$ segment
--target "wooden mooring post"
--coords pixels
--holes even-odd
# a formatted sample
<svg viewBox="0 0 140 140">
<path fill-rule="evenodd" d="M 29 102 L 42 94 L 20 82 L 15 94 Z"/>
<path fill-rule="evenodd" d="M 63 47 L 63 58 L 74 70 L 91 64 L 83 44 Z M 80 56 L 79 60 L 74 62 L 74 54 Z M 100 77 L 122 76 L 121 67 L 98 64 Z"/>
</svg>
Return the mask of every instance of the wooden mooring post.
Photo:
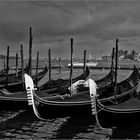
<svg viewBox="0 0 140 140">
<path fill-rule="evenodd" d="M 84 60 L 83 65 L 83 73 L 85 74 L 86 65 L 86 50 L 84 50 L 84 58 L 83 62 Z M 85 76 L 84 74 L 84 78 Z"/>
<path fill-rule="evenodd" d="M 71 96 L 71 91 L 72 91 L 71 87 L 72 85 L 73 71 L 73 38 L 71 38 L 71 61 L 70 74 L 70 94 Z"/>
<path fill-rule="evenodd" d="M 22 78 L 22 85 L 24 89 L 24 65 L 23 52 L 23 45 L 20 45 L 21 53 L 21 66 Z"/>
<path fill-rule="evenodd" d="M 48 52 L 48 56 L 49 68 L 49 80 L 51 80 L 51 49 L 49 49 Z"/>
<path fill-rule="evenodd" d="M 6 63 L 5 60 L 6 62 L 6 58 L 4 56 L 3 63 L 3 67 L 5 71 L 6 65 L 5 63 Z"/>
<path fill-rule="evenodd" d="M 115 79 L 114 83 L 115 85 L 114 94 L 114 98 L 116 98 L 117 92 L 117 77 L 118 63 L 118 41 L 120 40 L 116 39 L 116 47 L 115 60 Z"/>
<path fill-rule="evenodd" d="M 61 57 L 59 57 L 59 65 L 58 63 L 59 67 L 59 75 L 61 72 Z"/>
<path fill-rule="evenodd" d="M 15 77 L 19 76 L 18 75 L 18 53 L 16 53 L 16 73 Z"/>
<path fill-rule="evenodd" d="M 114 69 L 114 58 L 115 52 L 115 48 L 113 46 L 112 53 L 111 66 L 112 75 L 111 80 L 112 84 L 113 82 L 114 78 L 113 74 L 114 76 L 114 71 L 113 73 Z"/>
<path fill-rule="evenodd" d="M 37 55 L 36 64 L 36 87 L 38 87 L 38 72 L 39 60 L 39 51 L 37 51 Z"/>
<path fill-rule="evenodd" d="M 30 27 L 29 40 L 29 75 L 32 76 L 32 43 L 33 39 L 32 32 L 32 28 Z"/>
<path fill-rule="evenodd" d="M 6 88 L 8 85 L 8 79 L 9 67 L 9 46 L 7 46 L 7 58 L 6 63 L 7 61 L 6 68 Z"/>
</svg>

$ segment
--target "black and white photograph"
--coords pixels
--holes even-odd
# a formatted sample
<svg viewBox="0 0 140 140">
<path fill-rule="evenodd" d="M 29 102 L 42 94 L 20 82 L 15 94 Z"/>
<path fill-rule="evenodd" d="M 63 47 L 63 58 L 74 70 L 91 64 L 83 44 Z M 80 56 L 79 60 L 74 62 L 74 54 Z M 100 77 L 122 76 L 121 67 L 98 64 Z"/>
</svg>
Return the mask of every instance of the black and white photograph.
<svg viewBox="0 0 140 140">
<path fill-rule="evenodd" d="M 0 139 L 5 140 L 25 139 L 32 140 L 61 139 L 72 140 L 79 139 L 83 140 L 90 139 L 96 140 L 131 139 L 140 139 L 140 46 L 140 0 L 0 0 Z"/>
</svg>

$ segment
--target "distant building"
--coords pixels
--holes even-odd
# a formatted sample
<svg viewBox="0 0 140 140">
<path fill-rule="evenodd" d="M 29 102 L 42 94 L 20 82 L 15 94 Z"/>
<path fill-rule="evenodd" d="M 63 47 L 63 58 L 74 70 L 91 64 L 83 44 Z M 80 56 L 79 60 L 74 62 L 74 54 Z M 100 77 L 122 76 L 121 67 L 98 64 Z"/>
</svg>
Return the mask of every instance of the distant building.
<svg viewBox="0 0 140 140">
<path fill-rule="evenodd" d="M 130 54 L 131 56 L 131 60 L 134 60 L 136 54 L 135 50 L 132 50 Z"/>
<path fill-rule="evenodd" d="M 126 49 L 124 52 L 124 56 L 126 59 L 128 55 L 128 51 Z"/>
<path fill-rule="evenodd" d="M 136 60 L 140 61 L 140 53 L 138 53 L 134 50 L 133 49 L 130 53 L 126 50 L 122 51 L 124 50 L 118 50 L 118 59 L 121 60 Z M 102 61 L 103 60 L 107 60 L 105 61 L 110 60 L 112 59 L 112 56 L 110 55 L 104 55 L 100 57 Z"/>
<path fill-rule="evenodd" d="M 134 57 L 134 60 L 140 61 L 140 53 L 136 53 Z"/>
<path fill-rule="evenodd" d="M 105 60 L 105 61 L 113 59 L 112 58 L 112 57 L 108 55 L 103 55 L 105 56 L 101 56 L 101 60 Z"/>
</svg>

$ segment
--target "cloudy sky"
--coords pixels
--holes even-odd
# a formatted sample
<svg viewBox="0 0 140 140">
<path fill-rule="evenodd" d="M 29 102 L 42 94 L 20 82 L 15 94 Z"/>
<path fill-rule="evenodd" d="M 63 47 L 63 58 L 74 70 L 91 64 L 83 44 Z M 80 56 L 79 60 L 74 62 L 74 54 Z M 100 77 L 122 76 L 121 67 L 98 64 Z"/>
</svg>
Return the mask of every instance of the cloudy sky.
<svg viewBox="0 0 140 140">
<path fill-rule="evenodd" d="M 19 51 L 20 44 L 24 44 L 24 55 L 28 56 L 29 29 L 31 25 L 33 33 L 33 55 L 35 55 L 36 51 L 40 51 L 40 55 L 46 57 L 48 56 L 47 52 L 49 48 L 52 50 L 52 56 L 57 57 L 70 57 L 70 38 L 74 38 L 74 57 L 83 57 L 83 52 L 86 48 L 88 56 L 90 54 L 94 56 L 94 57 L 102 55 L 111 53 L 112 49 L 115 45 L 115 39 L 118 38 L 120 39 L 119 44 L 119 49 L 128 49 L 129 51 L 133 49 L 140 52 L 140 2 L 132 0 L 121 0 L 117 1 L 111 0 L 71 0 L 52 0 L 48 1 L 42 0 L 17 0 L 19 1 L 11 0 L 2 0 L 0 3 L 0 46 L 1 54 L 5 53 L 7 45 L 10 45 L 10 50 L 15 51 Z M 11 51 L 11 55 L 15 54 Z"/>
</svg>

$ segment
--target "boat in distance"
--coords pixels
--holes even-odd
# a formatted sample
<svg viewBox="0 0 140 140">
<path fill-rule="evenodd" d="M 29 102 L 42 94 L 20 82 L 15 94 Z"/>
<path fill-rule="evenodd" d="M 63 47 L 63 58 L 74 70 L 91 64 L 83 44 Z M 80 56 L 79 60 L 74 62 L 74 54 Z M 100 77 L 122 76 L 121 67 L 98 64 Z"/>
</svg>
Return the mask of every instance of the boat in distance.
<svg viewBox="0 0 140 140">
<path fill-rule="evenodd" d="M 73 68 L 83 68 L 84 67 L 84 63 L 82 62 L 73 62 Z M 98 63 L 99 62 L 87 62 L 86 64 L 89 68 L 96 67 Z M 71 67 L 71 64 L 69 62 L 68 67 Z"/>
</svg>

